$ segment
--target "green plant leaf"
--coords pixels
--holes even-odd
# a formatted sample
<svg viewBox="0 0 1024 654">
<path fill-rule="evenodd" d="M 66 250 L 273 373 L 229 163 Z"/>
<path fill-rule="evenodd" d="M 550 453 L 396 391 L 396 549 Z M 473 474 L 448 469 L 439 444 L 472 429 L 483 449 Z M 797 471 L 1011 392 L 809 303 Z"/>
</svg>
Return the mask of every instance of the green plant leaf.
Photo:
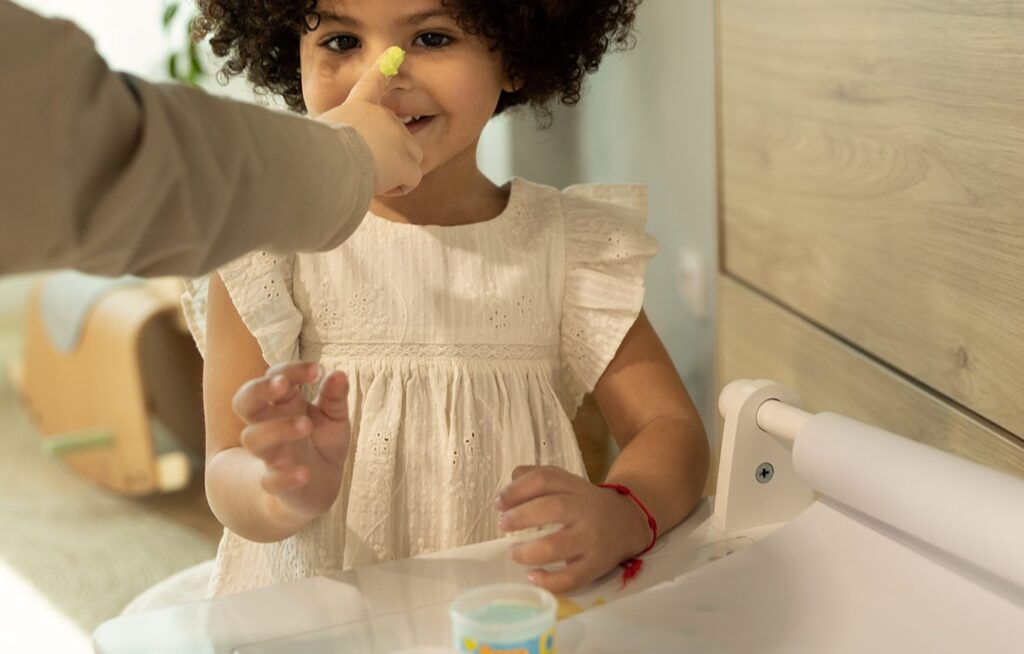
<svg viewBox="0 0 1024 654">
<path fill-rule="evenodd" d="M 171 23 L 174 19 L 180 7 L 180 2 L 172 2 L 166 6 L 164 12 L 162 21 L 164 29 L 169 28 Z"/>
<path fill-rule="evenodd" d="M 170 78 L 176 81 L 194 85 L 206 78 L 207 72 L 196 44 L 191 37 L 192 24 L 196 19 L 195 13 L 185 22 L 184 27 L 186 33 L 184 45 L 179 46 L 171 51 L 166 58 L 166 69 Z M 181 0 L 165 0 L 164 5 L 163 24 L 165 32 L 170 33 L 179 10 L 185 3 Z"/>
<path fill-rule="evenodd" d="M 177 56 L 175 53 L 171 53 L 167 59 L 167 68 L 168 74 L 171 79 L 180 81 L 177 64 Z"/>
<path fill-rule="evenodd" d="M 199 57 L 198 50 L 195 43 L 190 40 L 188 45 L 189 65 L 189 81 L 194 84 L 198 79 L 202 77 L 205 73 L 202 62 Z"/>
</svg>

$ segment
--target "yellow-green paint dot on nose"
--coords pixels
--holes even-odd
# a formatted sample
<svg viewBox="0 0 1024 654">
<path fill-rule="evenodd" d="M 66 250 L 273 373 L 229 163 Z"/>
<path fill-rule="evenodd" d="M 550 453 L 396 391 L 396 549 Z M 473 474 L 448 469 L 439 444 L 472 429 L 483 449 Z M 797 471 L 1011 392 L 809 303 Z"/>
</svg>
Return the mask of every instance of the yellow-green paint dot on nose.
<svg viewBox="0 0 1024 654">
<path fill-rule="evenodd" d="M 399 46 L 391 46 L 385 52 L 380 61 L 379 69 L 382 74 L 389 78 L 393 77 L 398 74 L 399 69 L 404 61 L 405 53 Z"/>
</svg>

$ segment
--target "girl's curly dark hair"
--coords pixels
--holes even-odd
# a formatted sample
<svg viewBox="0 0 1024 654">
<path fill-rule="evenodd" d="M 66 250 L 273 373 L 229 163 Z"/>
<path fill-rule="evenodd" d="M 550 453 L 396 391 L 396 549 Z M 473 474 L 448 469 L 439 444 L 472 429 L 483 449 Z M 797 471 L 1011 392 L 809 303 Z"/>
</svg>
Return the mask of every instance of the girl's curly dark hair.
<svg viewBox="0 0 1024 654">
<path fill-rule="evenodd" d="M 502 92 L 495 114 L 517 105 L 530 104 L 541 119 L 551 116 L 547 104 L 555 97 L 568 106 L 579 103 L 584 75 L 596 71 L 606 51 L 632 48 L 635 13 L 641 0 L 441 0 L 464 32 L 481 36 L 502 54 L 506 74 L 523 85 L 515 92 Z M 193 38 L 200 40 L 209 36 L 214 54 L 227 58 L 218 75 L 223 79 L 244 73 L 258 91 L 280 95 L 291 109 L 302 114 L 307 110 L 301 94 L 299 36 L 318 21 L 315 0 L 197 0 L 200 12 L 193 24 Z"/>
</svg>

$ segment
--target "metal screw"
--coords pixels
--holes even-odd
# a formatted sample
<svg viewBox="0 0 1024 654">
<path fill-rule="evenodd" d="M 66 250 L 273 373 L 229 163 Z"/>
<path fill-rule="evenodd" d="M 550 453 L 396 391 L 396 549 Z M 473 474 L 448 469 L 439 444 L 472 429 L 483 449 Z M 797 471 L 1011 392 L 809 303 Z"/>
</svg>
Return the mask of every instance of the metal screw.
<svg viewBox="0 0 1024 654">
<path fill-rule="evenodd" d="M 759 465 L 755 473 L 755 477 L 758 483 L 765 484 L 771 481 L 774 475 L 774 468 L 770 462 L 764 462 Z"/>
</svg>

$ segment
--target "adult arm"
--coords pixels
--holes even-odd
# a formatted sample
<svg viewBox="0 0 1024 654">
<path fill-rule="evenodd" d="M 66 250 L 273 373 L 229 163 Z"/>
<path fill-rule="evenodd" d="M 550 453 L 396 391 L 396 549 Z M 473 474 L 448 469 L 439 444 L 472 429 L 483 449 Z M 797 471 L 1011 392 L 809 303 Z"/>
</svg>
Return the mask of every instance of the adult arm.
<svg viewBox="0 0 1024 654">
<path fill-rule="evenodd" d="M 0 229 L 0 274 L 67 266 L 96 274 L 197 275 L 255 249 L 295 251 L 331 248 L 341 242 L 360 224 L 373 192 L 373 162 L 365 141 L 350 127 L 333 128 L 313 121 L 211 96 L 186 86 L 149 84 L 109 70 L 87 35 L 67 21 L 45 19 L 6 0 L 0 0 Z"/>
</svg>

